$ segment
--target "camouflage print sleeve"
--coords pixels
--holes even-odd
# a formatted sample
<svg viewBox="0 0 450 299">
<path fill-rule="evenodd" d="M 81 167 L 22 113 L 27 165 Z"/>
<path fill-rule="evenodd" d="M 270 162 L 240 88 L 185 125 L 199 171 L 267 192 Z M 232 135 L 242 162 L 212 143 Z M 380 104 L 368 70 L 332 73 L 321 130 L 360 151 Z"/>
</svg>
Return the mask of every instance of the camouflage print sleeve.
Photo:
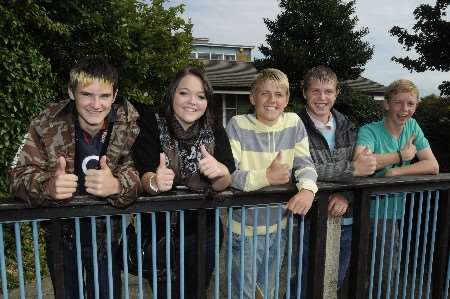
<svg viewBox="0 0 450 299">
<path fill-rule="evenodd" d="M 8 172 L 10 187 L 10 191 L 17 197 L 27 202 L 31 205 L 40 205 L 49 199 L 44 193 L 45 187 L 52 175 L 52 173 L 48 171 L 48 157 L 39 135 L 35 129 L 38 124 L 34 120 L 30 126 L 28 131 L 20 145 Z"/>
<path fill-rule="evenodd" d="M 134 120 L 128 125 L 117 125 L 118 129 L 115 136 L 116 136 L 108 149 L 108 154 L 111 157 L 119 157 L 116 165 L 113 171 L 113 175 L 119 180 L 122 189 L 120 193 L 115 195 L 110 196 L 108 200 L 111 205 L 118 207 L 123 207 L 133 203 L 141 192 L 140 177 L 135 167 L 131 152 L 132 145 L 133 145 L 139 132 L 139 128 Z"/>
</svg>

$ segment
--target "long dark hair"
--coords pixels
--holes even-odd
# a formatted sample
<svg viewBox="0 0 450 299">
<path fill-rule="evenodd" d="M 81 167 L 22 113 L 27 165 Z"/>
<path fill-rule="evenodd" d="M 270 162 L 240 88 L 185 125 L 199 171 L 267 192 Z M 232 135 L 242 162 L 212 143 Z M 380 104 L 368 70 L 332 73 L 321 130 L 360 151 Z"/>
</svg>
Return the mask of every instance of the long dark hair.
<svg viewBox="0 0 450 299">
<path fill-rule="evenodd" d="M 211 127 L 215 125 L 214 100 L 213 89 L 209 81 L 205 75 L 202 71 L 196 68 L 191 67 L 187 67 L 177 72 L 173 79 L 171 81 L 166 91 L 164 98 L 163 106 L 163 110 L 167 119 L 172 119 L 174 116 L 173 103 L 177 87 L 183 78 L 188 75 L 192 75 L 196 77 L 201 80 L 204 91 L 207 101 L 207 107 L 205 112 L 203 116 L 199 119 L 201 122 L 205 122 Z"/>
</svg>

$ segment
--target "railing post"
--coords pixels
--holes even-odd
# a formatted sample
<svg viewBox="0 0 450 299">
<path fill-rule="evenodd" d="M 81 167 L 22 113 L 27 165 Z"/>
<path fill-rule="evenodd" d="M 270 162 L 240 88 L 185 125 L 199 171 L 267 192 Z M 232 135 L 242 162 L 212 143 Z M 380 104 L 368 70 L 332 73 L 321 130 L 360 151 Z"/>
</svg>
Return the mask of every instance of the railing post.
<svg viewBox="0 0 450 299">
<path fill-rule="evenodd" d="M 438 221 L 437 230 L 436 255 L 433 264 L 433 276 L 432 299 L 439 299 L 443 298 L 444 287 L 447 273 L 446 274 L 449 256 L 450 246 L 450 193 L 448 189 L 440 192 L 439 206 L 438 211 Z"/>
<path fill-rule="evenodd" d="M 328 207 L 328 198 L 330 194 L 329 192 L 320 192 L 317 194 L 318 198 L 316 205 L 311 211 L 311 225 L 310 242 L 309 259 L 310 263 L 308 277 L 307 298 L 318 299 L 323 299 L 324 289 L 324 281 L 326 250 L 327 227 Z"/>
<path fill-rule="evenodd" d="M 355 191 L 353 207 L 353 220 L 352 239 L 351 262 L 350 266 L 349 289 L 353 291 L 349 294 L 351 299 L 367 298 L 368 290 L 369 258 L 370 236 L 370 192 L 366 189 Z"/>
<path fill-rule="evenodd" d="M 197 245 L 197 298 L 202 299 L 206 298 L 206 282 L 205 284 L 206 279 L 205 274 L 206 266 L 206 262 L 204 257 L 206 256 L 206 245 L 205 247 L 206 239 L 206 209 L 198 209 L 197 212 L 197 242 L 196 247 Z"/>
<path fill-rule="evenodd" d="M 62 299 L 66 298 L 65 293 L 65 288 L 64 265 L 64 253 L 62 233 L 62 221 L 58 219 L 53 219 L 55 220 L 50 220 L 50 234 L 51 238 L 50 243 L 51 249 L 51 253 L 53 256 L 53 265 L 48 266 L 53 268 L 54 284 L 54 294 L 56 299 Z"/>
</svg>

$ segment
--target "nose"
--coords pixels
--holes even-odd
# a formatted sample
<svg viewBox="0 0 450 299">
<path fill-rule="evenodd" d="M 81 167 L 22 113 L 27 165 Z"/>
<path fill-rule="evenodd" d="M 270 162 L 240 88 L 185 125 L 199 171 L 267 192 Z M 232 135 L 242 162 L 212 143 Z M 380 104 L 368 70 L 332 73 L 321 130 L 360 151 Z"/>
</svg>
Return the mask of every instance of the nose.
<svg viewBox="0 0 450 299">
<path fill-rule="evenodd" d="M 401 110 L 403 111 L 407 111 L 408 110 L 408 106 L 407 105 L 409 104 L 405 103 L 402 103 L 401 106 Z"/>
<path fill-rule="evenodd" d="M 92 102 L 92 104 L 91 104 L 94 109 L 99 109 L 101 108 L 101 104 L 100 97 L 96 96 L 94 96 Z"/>
</svg>

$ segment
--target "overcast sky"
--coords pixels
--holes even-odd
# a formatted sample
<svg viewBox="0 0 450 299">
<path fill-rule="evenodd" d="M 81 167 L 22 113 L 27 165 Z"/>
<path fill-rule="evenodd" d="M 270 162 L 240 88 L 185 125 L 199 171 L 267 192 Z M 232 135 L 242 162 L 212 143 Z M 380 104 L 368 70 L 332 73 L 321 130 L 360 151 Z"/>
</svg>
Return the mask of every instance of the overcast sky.
<svg viewBox="0 0 450 299">
<path fill-rule="evenodd" d="M 432 93 L 439 94 L 437 87 L 441 81 L 450 79 L 447 74 L 438 72 L 410 73 L 400 65 L 391 61 L 392 56 L 404 56 L 405 52 L 397 41 L 389 35 L 388 30 L 395 25 L 410 28 L 414 24 L 413 11 L 419 4 L 424 3 L 434 4 L 436 0 L 356 0 L 356 14 L 359 19 L 359 25 L 368 27 L 370 31 L 366 38 L 374 47 L 374 53 L 373 57 L 366 66 L 363 76 L 380 83 L 386 85 L 396 79 L 403 78 L 410 79 L 418 84 L 422 96 Z M 253 52 L 258 58 L 259 52 L 257 47 L 265 42 L 265 36 L 268 32 L 262 18 L 274 19 L 279 12 L 278 1 L 272 0 L 171 0 L 168 5 L 185 4 L 185 17 L 190 19 L 194 25 L 193 30 L 194 37 L 208 37 L 212 43 L 221 43 L 251 45 L 256 46 Z"/>
</svg>

